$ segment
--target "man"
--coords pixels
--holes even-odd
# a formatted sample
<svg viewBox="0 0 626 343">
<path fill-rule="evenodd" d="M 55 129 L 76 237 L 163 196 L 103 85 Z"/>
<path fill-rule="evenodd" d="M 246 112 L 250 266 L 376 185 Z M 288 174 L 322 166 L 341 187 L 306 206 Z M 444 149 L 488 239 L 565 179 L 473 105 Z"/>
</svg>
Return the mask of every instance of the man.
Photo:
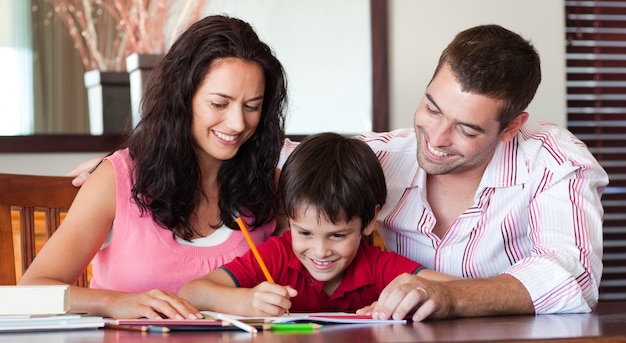
<svg viewBox="0 0 626 343">
<path fill-rule="evenodd" d="M 539 56 L 531 44 L 520 36 L 497 25 L 482 25 L 460 32 L 443 52 L 433 77 L 415 114 L 413 129 L 361 136 L 377 154 L 385 172 L 389 193 L 386 204 L 379 216 L 378 228 L 387 248 L 424 264 L 429 268 L 463 278 L 457 281 L 432 282 L 413 275 L 402 275 L 385 288 L 376 306 L 362 311 L 380 319 L 405 317 L 412 314 L 413 319 L 510 314 L 589 312 L 597 302 L 602 268 L 602 215 L 601 195 L 608 182 L 607 175 L 585 146 L 566 130 L 531 119 L 525 110 L 534 96 L 541 79 Z"/>
</svg>

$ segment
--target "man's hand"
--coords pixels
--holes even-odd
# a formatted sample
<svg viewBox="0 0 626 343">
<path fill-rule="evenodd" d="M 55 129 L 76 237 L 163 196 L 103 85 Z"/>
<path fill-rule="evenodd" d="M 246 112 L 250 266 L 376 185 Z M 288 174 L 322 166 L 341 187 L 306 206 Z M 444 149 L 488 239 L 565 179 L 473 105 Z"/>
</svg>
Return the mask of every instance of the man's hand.
<svg viewBox="0 0 626 343">
<path fill-rule="evenodd" d="M 105 156 L 96 157 L 80 162 L 76 167 L 66 174 L 66 176 L 71 176 L 76 177 L 72 180 L 72 184 L 77 187 L 82 186 L 85 181 L 90 174 L 99 164 Z"/>
<path fill-rule="evenodd" d="M 521 282 L 511 275 L 503 274 L 488 278 L 460 279 L 448 281 L 432 281 L 413 274 L 402 274 L 395 279 L 385 287 L 376 303 L 359 310 L 359 314 L 367 315 L 371 314 L 374 319 L 403 319 L 412 314 L 412 321 L 421 321 L 427 318 L 467 317 L 497 315 L 528 314 L 534 314 L 534 306 L 529 294 Z"/>
<path fill-rule="evenodd" d="M 445 286 L 445 282 L 440 282 L 430 281 L 412 274 L 402 274 L 388 284 L 382 292 L 377 302 L 374 303 L 357 311 L 357 314 L 366 315 L 372 315 L 373 319 L 380 319 L 385 320 L 391 318 L 397 320 L 405 319 L 408 315 L 413 314 L 412 321 L 420 321 L 429 317 L 442 318 L 450 315 L 452 304 L 452 298 L 448 290 Z"/>
</svg>

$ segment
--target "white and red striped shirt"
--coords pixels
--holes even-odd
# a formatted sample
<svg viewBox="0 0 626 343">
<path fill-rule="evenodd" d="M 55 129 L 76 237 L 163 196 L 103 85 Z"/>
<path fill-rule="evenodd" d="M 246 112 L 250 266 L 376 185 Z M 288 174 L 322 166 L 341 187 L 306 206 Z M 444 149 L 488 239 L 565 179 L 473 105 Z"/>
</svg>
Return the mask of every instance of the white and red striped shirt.
<svg viewBox="0 0 626 343">
<path fill-rule="evenodd" d="M 388 195 L 386 203 L 378 217 L 378 230 L 388 249 L 410 258 L 431 269 L 464 278 L 489 277 L 504 273 L 514 276 L 526 287 L 532 299 L 536 314 L 582 312 L 589 312 L 598 301 L 598 290 L 602 272 L 602 226 L 603 208 L 600 201 L 601 195 L 608 182 L 608 176 L 582 142 L 567 131 L 548 123 L 542 123 L 529 119 L 514 139 L 499 146 L 487 167 L 474 197 L 474 204 L 458 217 L 441 239 L 432 232 L 436 220 L 426 198 L 426 173 L 418 166 L 416 156 L 416 139 L 412 129 L 402 129 L 386 133 L 368 133 L 360 136 L 377 154 L 386 176 Z M 287 141 L 283 150 L 280 167 L 296 144 Z"/>
</svg>

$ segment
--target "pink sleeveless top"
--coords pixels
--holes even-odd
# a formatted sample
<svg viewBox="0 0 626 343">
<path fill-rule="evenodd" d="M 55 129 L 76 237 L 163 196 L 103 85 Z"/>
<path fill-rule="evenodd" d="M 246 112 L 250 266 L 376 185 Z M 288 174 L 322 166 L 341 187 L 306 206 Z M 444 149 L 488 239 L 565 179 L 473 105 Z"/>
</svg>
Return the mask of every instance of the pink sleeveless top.
<svg viewBox="0 0 626 343">
<path fill-rule="evenodd" d="M 177 243 L 171 231 L 159 227 L 153 220 L 149 211 L 142 216 L 138 207 L 131 199 L 131 191 L 130 174 L 132 162 L 127 149 L 123 149 L 106 158 L 113 164 L 116 177 L 116 211 L 110 243 L 96 254 L 92 262 L 92 279 L 90 283 L 91 288 L 114 290 L 130 292 L 142 292 L 154 289 L 169 291 L 176 294 L 181 286 L 192 279 L 199 277 L 234 259 L 250 249 L 241 231 L 235 231 L 223 242 L 214 246 L 203 247 L 186 245 Z M 268 239 L 275 228 L 275 220 L 251 231 L 252 238 L 257 244 Z"/>
</svg>

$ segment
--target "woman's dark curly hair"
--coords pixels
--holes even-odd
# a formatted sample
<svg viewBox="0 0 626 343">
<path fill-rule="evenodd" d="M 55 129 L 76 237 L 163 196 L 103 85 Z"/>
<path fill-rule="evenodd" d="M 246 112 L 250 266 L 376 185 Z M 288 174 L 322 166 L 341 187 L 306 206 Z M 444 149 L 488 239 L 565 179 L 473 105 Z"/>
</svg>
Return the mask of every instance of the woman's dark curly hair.
<svg viewBox="0 0 626 343">
<path fill-rule="evenodd" d="M 195 150 L 196 144 L 191 132 L 192 118 L 192 99 L 215 60 L 225 58 L 237 58 L 259 64 L 264 72 L 265 84 L 261 118 L 254 135 L 242 145 L 234 158 L 223 162 L 218 174 L 219 192 L 219 205 L 222 222 L 230 228 L 237 229 L 235 218 L 239 212 L 254 217 L 254 222 L 248 224 L 255 227 L 273 220 L 278 210 L 279 201 L 275 187 L 275 171 L 284 137 L 284 113 L 287 101 L 287 84 L 284 69 L 269 46 L 262 42 L 249 24 L 241 20 L 226 16 L 217 15 L 206 17 L 195 23 L 180 36 L 152 72 L 142 103 L 142 118 L 129 137 L 128 144 L 130 155 L 134 162 L 132 197 L 143 213 L 150 211 L 154 219 L 159 225 L 172 231 L 174 235 L 189 240 L 194 232 L 191 221 L 195 208 L 204 195 L 201 189 L 201 172 Z"/>
</svg>

